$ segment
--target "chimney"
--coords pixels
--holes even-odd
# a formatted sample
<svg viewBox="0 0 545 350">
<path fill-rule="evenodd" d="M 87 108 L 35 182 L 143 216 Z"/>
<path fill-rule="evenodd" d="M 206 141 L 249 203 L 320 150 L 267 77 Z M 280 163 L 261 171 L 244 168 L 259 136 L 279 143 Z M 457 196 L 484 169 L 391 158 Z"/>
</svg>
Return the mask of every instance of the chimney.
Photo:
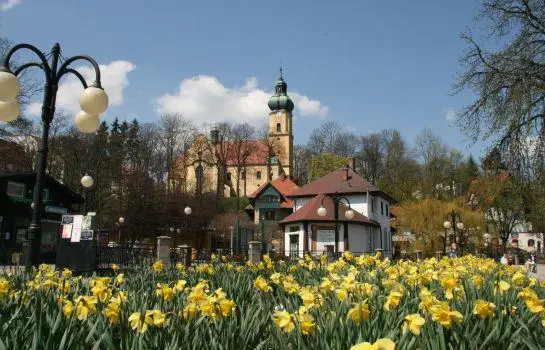
<svg viewBox="0 0 545 350">
<path fill-rule="evenodd" d="M 346 166 L 342 168 L 341 169 L 341 177 L 342 181 L 348 181 L 349 176 L 348 173 L 349 168 L 350 167 Z"/>
<path fill-rule="evenodd" d="M 356 161 L 355 157 L 351 157 L 353 158 L 350 158 L 349 168 L 353 171 L 356 171 Z"/>
</svg>

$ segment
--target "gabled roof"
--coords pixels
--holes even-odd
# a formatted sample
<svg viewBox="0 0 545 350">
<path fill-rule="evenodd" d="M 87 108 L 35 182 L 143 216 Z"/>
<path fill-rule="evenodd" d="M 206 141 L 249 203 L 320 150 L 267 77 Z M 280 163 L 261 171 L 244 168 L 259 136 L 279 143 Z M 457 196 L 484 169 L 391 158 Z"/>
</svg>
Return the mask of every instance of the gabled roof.
<svg viewBox="0 0 545 350">
<path fill-rule="evenodd" d="M 285 224 L 304 221 L 323 222 L 334 222 L 334 201 L 329 195 L 319 194 L 312 199 L 302 207 L 282 220 L 279 224 Z M 374 226 L 379 226 L 379 224 L 354 210 L 354 218 L 349 220 L 345 218 L 345 213 L 349 208 L 341 202 L 339 205 L 339 213 L 338 218 L 339 222 L 343 222 L 356 223 Z M 326 208 L 327 214 L 323 217 L 318 215 L 317 211 L 322 205 Z"/>
<path fill-rule="evenodd" d="M 258 189 L 248 196 L 249 199 L 256 199 L 263 191 L 266 188 L 270 185 L 282 196 L 283 200 L 280 205 L 281 208 L 293 208 L 294 204 L 292 200 L 287 196 L 300 188 L 299 186 L 292 181 L 289 177 L 281 176 L 272 181 L 267 182 L 261 185 Z"/>
<path fill-rule="evenodd" d="M 67 196 L 71 197 L 72 202 L 78 204 L 83 203 L 83 197 L 74 191 L 69 187 L 61 183 L 56 180 L 50 175 L 46 174 L 44 184 L 51 190 L 53 190 L 61 192 Z M 36 180 L 36 173 L 24 172 L 22 173 L 0 173 L 0 179 L 3 179 L 17 181 L 31 181 L 33 184 Z"/>
<path fill-rule="evenodd" d="M 269 181 L 263 184 L 251 194 L 247 198 L 256 198 L 269 184 L 273 186 L 282 196 L 287 196 L 293 193 L 299 189 L 299 186 L 292 181 L 289 177 L 281 177 L 283 176 L 277 178 L 272 181 Z"/>
<path fill-rule="evenodd" d="M 315 196 L 319 194 L 332 194 L 337 193 L 341 194 L 358 193 L 362 193 L 369 192 L 379 194 L 393 202 L 395 201 L 392 197 L 382 191 L 376 186 L 372 184 L 348 167 L 343 167 L 305 185 L 298 190 L 289 195 L 289 197 L 300 197 Z"/>
</svg>

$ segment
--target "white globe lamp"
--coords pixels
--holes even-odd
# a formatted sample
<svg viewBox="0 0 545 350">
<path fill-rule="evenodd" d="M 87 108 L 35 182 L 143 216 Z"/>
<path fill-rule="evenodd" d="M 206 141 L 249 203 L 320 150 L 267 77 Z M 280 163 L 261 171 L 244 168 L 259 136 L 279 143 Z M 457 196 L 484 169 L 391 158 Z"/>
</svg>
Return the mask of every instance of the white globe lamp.
<svg viewBox="0 0 545 350">
<path fill-rule="evenodd" d="M 123 217 L 120 217 L 118 220 L 119 223 L 122 224 L 126 221 L 125 220 Z"/>
<path fill-rule="evenodd" d="M 351 209 L 350 209 L 345 212 L 345 217 L 349 220 L 353 219 L 355 214 L 353 210 Z"/>
<path fill-rule="evenodd" d="M 325 217 L 327 214 L 327 209 L 325 207 L 321 206 L 321 207 L 317 209 L 317 214 L 321 217 Z"/>
<path fill-rule="evenodd" d="M 14 120 L 19 116 L 20 112 L 20 107 L 18 102 L 15 98 L 11 100 L 5 101 L 0 100 L 0 121 L 8 122 Z"/>
<path fill-rule="evenodd" d="M 458 222 L 460 223 L 456 223 L 458 224 L 456 225 L 457 229 L 462 230 L 464 229 L 464 224 L 462 222 Z"/>
<path fill-rule="evenodd" d="M 187 215 L 190 215 L 192 212 L 192 208 L 188 206 L 187 205 L 184 209 L 184 213 Z"/>
<path fill-rule="evenodd" d="M 10 72 L 4 71 L 0 71 L 0 101 L 8 101 L 15 100 L 20 92 L 20 83 L 16 76 Z"/>
<path fill-rule="evenodd" d="M 81 185 L 86 188 L 89 188 L 93 186 L 94 182 L 93 178 L 90 176 L 86 174 L 81 179 Z"/>
<path fill-rule="evenodd" d="M 450 221 L 446 221 L 443 223 L 443 227 L 448 230 L 449 229 L 451 228 L 451 223 Z"/>
<path fill-rule="evenodd" d="M 80 98 L 80 105 L 82 110 L 92 115 L 98 115 L 104 112 L 108 107 L 108 97 L 104 90 L 97 87 L 92 86 L 87 88 L 81 93 Z"/>
<path fill-rule="evenodd" d="M 84 111 L 80 111 L 76 116 L 74 121 L 76 126 L 78 130 L 84 133 L 91 133 L 97 130 L 100 124 L 98 115 L 90 114 Z"/>
</svg>

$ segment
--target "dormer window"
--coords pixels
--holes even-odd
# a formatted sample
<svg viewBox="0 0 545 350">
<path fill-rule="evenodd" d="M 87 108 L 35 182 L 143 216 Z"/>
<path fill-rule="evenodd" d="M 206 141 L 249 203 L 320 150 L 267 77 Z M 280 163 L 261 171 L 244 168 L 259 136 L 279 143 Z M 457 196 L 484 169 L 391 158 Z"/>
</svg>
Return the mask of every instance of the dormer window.
<svg viewBox="0 0 545 350">
<path fill-rule="evenodd" d="M 276 126 L 276 130 L 279 134 L 281 131 L 281 123 L 277 123 Z"/>
</svg>

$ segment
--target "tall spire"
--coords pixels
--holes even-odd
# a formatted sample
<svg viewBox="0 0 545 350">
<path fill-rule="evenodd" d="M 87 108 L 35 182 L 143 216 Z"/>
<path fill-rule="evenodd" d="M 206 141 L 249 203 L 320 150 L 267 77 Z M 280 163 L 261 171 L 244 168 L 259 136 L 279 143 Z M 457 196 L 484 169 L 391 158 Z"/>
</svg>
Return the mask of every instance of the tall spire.
<svg viewBox="0 0 545 350">
<path fill-rule="evenodd" d="M 280 74 L 279 79 L 282 80 L 283 80 L 283 70 L 281 65 L 280 68 Z"/>
</svg>

